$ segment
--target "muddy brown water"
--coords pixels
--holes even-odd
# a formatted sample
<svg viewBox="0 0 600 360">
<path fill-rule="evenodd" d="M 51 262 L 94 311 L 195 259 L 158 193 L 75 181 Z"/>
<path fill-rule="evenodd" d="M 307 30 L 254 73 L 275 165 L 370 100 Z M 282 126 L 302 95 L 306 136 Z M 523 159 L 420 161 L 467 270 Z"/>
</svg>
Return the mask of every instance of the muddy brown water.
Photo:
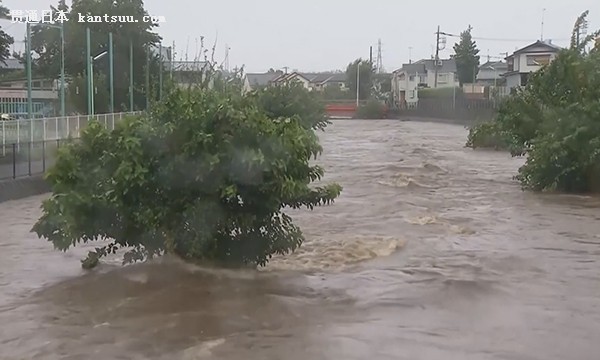
<svg viewBox="0 0 600 360">
<path fill-rule="evenodd" d="M 600 348 L 600 199 L 593 197 L 525 194 L 511 178 L 523 161 L 498 152 L 474 152 L 463 148 L 466 132 L 461 126 L 397 121 L 337 121 L 321 136 L 325 151 L 320 161 L 327 169 L 326 181 L 338 181 L 346 188 L 335 205 L 292 213 L 305 232 L 308 240 L 295 255 L 275 259 L 261 272 L 204 269 L 165 259 L 149 264 L 121 267 L 117 259 L 109 259 L 95 271 L 86 274 L 78 263 L 91 245 L 60 253 L 28 231 L 40 214 L 39 205 L 46 195 L 0 204 L 0 359 L 236 359 L 426 359 L 463 360 L 467 359 L 570 360 L 598 359 Z"/>
</svg>

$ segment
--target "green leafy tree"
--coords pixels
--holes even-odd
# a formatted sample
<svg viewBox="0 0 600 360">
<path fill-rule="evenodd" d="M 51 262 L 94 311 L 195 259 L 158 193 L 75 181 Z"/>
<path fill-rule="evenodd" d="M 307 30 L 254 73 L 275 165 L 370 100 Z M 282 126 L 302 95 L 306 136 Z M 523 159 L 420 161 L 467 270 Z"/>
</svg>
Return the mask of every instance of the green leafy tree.
<svg viewBox="0 0 600 360">
<path fill-rule="evenodd" d="M 52 186 L 53 196 L 43 203 L 43 215 L 33 228 L 36 233 L 52 242 L 57 249 L 65 250 L 78 243 L 99 239 L 107 239 L 109 244 L 90 253 L 83 266 L 92 268 L 102 256 L 122 248 L 127 250 L 123 261 L 129 262 L 169 253 L 190 261 L 205 261 L 231 266 L 250 264 L 264 265 L 273 254 L 285 254 L 299 247 L 304 239 L 301 231 L 283 210 L 287 208 L 310 208 L 332 202 L 341 192 L 340 185 L 310 186 L 324 175 L 324 169 L 309 162 L 322 152 L 315 130 L 328 124 L 320 108 L 314 107 L 307 90 L 292 86 L 266 89 L 256 94 L 243 95 L 240 87 L 218 80 L 211 84 L 211 90 L 199 88 L 175 89 L 146 116 L 126 119 L 111 133 L 100 124 L 94 122 L 86 128 L 80 141 L 61 148 L 56 164 L 48 173 L 47 179 Z"/>
<path fill-rule="evenodd" d="M 460 33 L 460 41 L 454 45 L 454 50 L 455 54 L 453 56 L 456 62 L 458 76 L 460 84 L 470 83 L 474 83 L 477 75 L 480 61 L 479 51 L 474 40 L 472 38 L 472 27 L 469 25 L 468 29 Z"/>
<path fill-rule="evenodd" d="M 134 71 L 134 106 L 138 109 L 145 108 L 146 101 L 145 90 L 145 70 L 149 49 L 160 41 L 160 37 L 153 31 L 157 24 L 142 21 L 134 22 L 96 22 L 88 23 L 75 21 L 77 14 L 133 16 L 137 20 L 148 14 L 143 5 L 143 0 L 74 0 L 70 9 L 64 0 L 60 0 L 57 7 L 50 7 L 54 12 L 58 10 L 65 11 L 70 21 L 65 22 L 65 73 L 71 77 L 84 76 L 86 69 L 86 28 L 90 27 L 91 37 L 91 50 L 92 56 L 107 50 L 109 32 L 113 32 L 114 58 L 114 86 L 116 111 L 129 111 L 129 45 L 131 40 L 133 45 Z M 32 50 L 37 55 L 34 64 L 38 74 L 51 78 L 57 78 L 60 73 L 60 33 L 58 29 L 35 25 L 32 29 Z M 94 74 L 102 74 L 108 79 L 109 69 L 109 60 L 107 56 L 94 63 Z M 151 56 L 151 73 L 155 74 L 160 70 L 155 56 Z M 104 104 L 102 99 L 96 99 L 97 108 L 108 108 L 108 104 Z M 87 105 L 77 109 L 81 112 L 87 112 Z M 108 87 L 108 81 L 103 84 Z"/>
<path fill-rule="evenodd" d="M 517 178 L 524 188 L 539 191 L 594 192 L 600 191 L 600 106 L 598 102 L 600 95 L 600 78 L 589 74 L 600 74 L 600 49 L 596 48 L 586 52 L 586 46 L 598 36 L 600 32 L 596 32 L 582 39 L 577 40 L 576 33 L 587 15 L 585 11 L 575 23 L 571 47 L 560 51 L 557 57 L 548 65 L 531 75 L 527 85 L 512 95 L 501 107 L 498 115 L 493 124 L 483 124 L 471 129 L 467 145 L 487 147 L 494 142 L 486 139 L 494 139 L 502 143 L 512 151 L 513 155 L 527 155 L 527 162 L 519 171 Z"/>
<path fill-rule="evenodd" d="M 6 61 L 10 56 L 10 48 L 14 41 L 13 37 L 8 34 L 0 27 L 0 62 L 6 65 Z M 0 19 L 10 19 L 9 14 L 9 9 L 2 5 L 2 1 L 0 0 Z"/>
<path fill-rule="evenodd" d="M 357 89 L 357 80 L 359 83 L 359 100 L 365 100 L 370 98 L 373 87 L 373 81 L 374 69 L 372 65 L 369 61 L 365 61 L 361 59 L 358 59 L 348 65 L 346 71 L 347 85 L 351 93 L 356 97 Z M 357 79 L 357 71 L 360 73 L 359 79 Z"/>
</svg>

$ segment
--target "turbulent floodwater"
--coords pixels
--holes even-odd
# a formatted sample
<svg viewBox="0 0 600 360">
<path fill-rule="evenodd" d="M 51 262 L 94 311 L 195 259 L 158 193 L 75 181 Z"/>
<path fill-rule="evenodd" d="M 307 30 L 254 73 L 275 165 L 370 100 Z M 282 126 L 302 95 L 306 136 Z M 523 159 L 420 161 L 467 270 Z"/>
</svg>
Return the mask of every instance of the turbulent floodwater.
<svg viewBox="0 0 600 360">
<path fill-rule="evenodd" d="M 275 260 L 259 272 L 203 269 L 168 260 L 122 268 L 114 258 L 90 274 L 81 271 L 79 261 L 90 247 L 63 253 L 53 251 L 51 245 L 29 233 L 44 196 L 0 204 L 0 357 L 4 359 L 226 359 L 264 359 L 301 360 L 336 359 L 477 360 L 496 359 L 577 360 L 598 359 L 600 344 L 600 199 L 591 197 L 527 194 L 511 179 L 523 161 L 502 153 L 464 150 L 465 128 L 451 125 L 389 121 L 337 121 L 321 136 L 325 151 L 320 161 L 327 169 L 326 181 L 340 181 L 345 190 L 335 205 L 292 213 L 308 240 L 296 254 Z"/>
</svg>

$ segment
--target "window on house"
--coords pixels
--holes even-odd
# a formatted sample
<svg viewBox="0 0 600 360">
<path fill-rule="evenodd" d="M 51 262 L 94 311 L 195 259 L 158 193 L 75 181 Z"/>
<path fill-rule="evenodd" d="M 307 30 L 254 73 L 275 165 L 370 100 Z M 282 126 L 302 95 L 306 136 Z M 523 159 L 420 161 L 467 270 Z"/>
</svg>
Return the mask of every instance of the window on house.
<svg viewBox="0 0 600 360">
<path fill-rule="evenodd" d="M 550 58 L 551 58 L 549 54 L 545 55 L 527 55 L 527 65 L 530 66 L 539 66 L 546 65 L 550 63 Z"/>
<path fill-rule="evenodd" d="M 419 75 L 419 83 L 427 83 L 427 79 L 426 75 Z"/>
<path fill-rule="evenodd" d="M 410 90 L 409 92 L 408 90 L 408 97 L 412 99 L 413 98 L 415 97 L 415 92 L 414 90 Z"/>
<path fill-rule="evenodd" d="M 438 83 L 447 83 L 448 81 L 448 74 L 438 74 Z"/>
<path fill-rule="evenodd" d="M 415 80 L 415 76 L 413 75 L 412 74 L 409 78 L 409 81 L 414 81 Z"/>
</svg>

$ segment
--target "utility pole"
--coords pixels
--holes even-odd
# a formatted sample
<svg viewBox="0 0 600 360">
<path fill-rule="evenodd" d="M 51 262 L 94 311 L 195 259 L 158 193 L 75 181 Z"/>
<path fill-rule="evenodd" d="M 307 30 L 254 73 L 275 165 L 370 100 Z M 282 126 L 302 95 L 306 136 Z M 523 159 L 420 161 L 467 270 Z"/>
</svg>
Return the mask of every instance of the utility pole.
<svg viewBox="0 0 600 360">
<path fill-rule="evenodd" d="M 289 73 L 288 72 L 289 67 L 285 66 L 282 68 L 285 70 L 285 74 Z"/>
<path fill-rule="evenodd" d="M 439 24 L 437 29 L 436 36 L 436 47 L 434 63 L 435 75 L 434 84 L 434 88 L 437 88 L 438 82 L 438 68 L 440 40 L 440 27 Z"/>
<path fill-rule="evenodd" d="M 373 61 L 373 49 L 371 45 L 370 47 L 370 54 L 369 61 L 372 67 Z"/>
</svg>

